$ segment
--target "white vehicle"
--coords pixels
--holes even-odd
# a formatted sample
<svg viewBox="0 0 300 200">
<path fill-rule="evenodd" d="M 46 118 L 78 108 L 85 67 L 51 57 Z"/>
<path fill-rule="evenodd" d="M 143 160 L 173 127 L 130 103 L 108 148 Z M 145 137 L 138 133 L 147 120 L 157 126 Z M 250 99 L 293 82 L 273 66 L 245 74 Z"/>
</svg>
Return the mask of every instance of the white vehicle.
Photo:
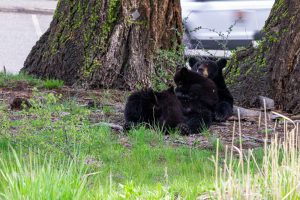
<svg viewBox="0 0 300 200">
<path fill-rule="evenodd" d="M 228 56 L 224 50 L 231 50 L 241 46 L 248 46 L 254 40 L 254 36 L 259 34 L 264 25 L 274 3 L 274 0 L 181 0 L 182 13 L 183 21 L 185 25 L 185 37 L 184 41 L 186 44 L 188 49 L 198 49 L 204 53 L 208 50 L 216 50 L 214 51 L 208 51 L 216 56 Z"/>
</svg>

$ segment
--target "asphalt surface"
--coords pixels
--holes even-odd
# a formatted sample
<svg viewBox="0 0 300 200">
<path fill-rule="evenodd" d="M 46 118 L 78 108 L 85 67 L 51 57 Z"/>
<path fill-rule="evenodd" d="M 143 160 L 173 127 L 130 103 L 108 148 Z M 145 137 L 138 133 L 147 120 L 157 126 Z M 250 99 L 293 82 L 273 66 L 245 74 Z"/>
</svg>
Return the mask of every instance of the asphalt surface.
<svg viewBox="0 0 300 200">
<path fill-rule="evenodd" d="M 48 28 L 52 19 L 53 15 L 56 5 L 56 1 L 42 0 L 39 1 L 35 0 L 1 0 L 0 3 L 0 71 L 2 71 L 4 66 L 8 72 L 17 73 L 23 66 L 25 60 L 30 51 L 36 42 L 40 37 Z"/>
</svg>

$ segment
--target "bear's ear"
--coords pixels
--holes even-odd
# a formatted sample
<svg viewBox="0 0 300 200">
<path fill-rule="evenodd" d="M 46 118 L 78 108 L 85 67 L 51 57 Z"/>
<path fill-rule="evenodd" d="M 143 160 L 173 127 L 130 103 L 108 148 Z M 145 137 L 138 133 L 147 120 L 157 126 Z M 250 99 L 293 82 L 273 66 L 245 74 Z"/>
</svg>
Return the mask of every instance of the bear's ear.
<svg viewBox="0 0 300 200">
<path fill-rule="evenodd" d="M 170 86 L 167 90 L 168 92 L 173 94 L 174 92 L 174 86 Z"/>
<path fill-rule="evenodd" d="M 183 67 L 180 71 L 180 73 L 184 76 L 188 74 L 188 69 L 185 67 Z"/>
<path fill-rule="evenodd" d="M 191 57 L 188 59 L 188 63 L 191 68 L 193 68 L 196 63 L 200 61 L 201 60 L 195 57 Z"/>
<path fill-rule="evenodd" d="M 223 69 L 226 65 L 227 64 L 227 60 L 223 58 L 222 58 L 218 60 L 217 63 L 219 69 Z"/>
<path fill-rule="evenodd" d="M 176 72 L 180 71 L 181 69 L 181 68 L 185 67 L 183 66 L 178 64 L 176 67 Z"/>
</svg>

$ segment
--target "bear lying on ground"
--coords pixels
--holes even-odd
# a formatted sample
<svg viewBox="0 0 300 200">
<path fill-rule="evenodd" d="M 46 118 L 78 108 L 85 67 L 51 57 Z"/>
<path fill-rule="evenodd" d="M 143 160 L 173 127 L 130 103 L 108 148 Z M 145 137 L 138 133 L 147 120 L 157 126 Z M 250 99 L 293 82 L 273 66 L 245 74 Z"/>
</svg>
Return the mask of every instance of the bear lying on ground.
<svg viewBox="0 0 300 200">
<path fill-rule="evenodd" d="M 183 113 L 186 118 L 186 124 L 190 127 L 191 132 L 195 133 L 209 127 L 212 122 L 215 110 L 215 107 L 219 101 L 217 88 L 214 82 L 208 78 L 205 77 L 196 72 L 187 69 L 187 68 L 183 68 L 175 74 L 174 80 L 176 84 L 175 94 L 182 104 L 183 109 Z"/>
<path fill-rule="evenodd" d="M 202 75 L 209 78 L 209 79 L 213 80 L 217 87 L 218 91 L 219 102 L 218 103 L 215 110 L 214 119 L 216 121 L 224 121 L 230 117 L 233 113 L 233 97 L 228 89 L 224 80 L 224 77 L 222 71 L 224 67 L 225 67 L 227 63 L 227 59 L 220 59 L 216 62 L 211 60 L 200 60 L 196 61 L 195 57 L 193 60 L 192 58 L 189 64 L 190 64 L 192 68 L 192 70 L 197 72 Z"/>
<path fill-rule="evenodd" d="M 156 92 L 151 89 L 146 89 L 138 91 L 133 93 L 128 97 L 127 102 L 125 106 L 125 113 L 124 111 L 125 119 L 125 124 L 124 129 L 127 130 L 139 124 L 144 123 L 153 126 L 157 126 L 157 125 L 161 128 L 167 133 L 171 130 L 175 129 L 179 129 L 180 133 L 184 135 L 190 134 L 190 130 L 185 123 L 186 119 L 183 114 L 183 109 L 181 103 L 177 98 L 174 92 L 174 88 L 171 87 L 168 89 L 160 92 Z"/>
</svg>

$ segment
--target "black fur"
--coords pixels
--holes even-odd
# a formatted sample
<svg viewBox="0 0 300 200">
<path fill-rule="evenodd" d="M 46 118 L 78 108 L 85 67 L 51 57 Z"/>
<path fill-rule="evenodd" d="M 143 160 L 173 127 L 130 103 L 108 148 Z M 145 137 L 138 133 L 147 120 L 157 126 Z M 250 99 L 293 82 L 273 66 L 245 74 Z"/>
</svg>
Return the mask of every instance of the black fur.
<svg viewBox="0 0 300 200">
<path fill-rule="evenodd" d="M 222 71 L 224 67 L 225 67 L 227 63 L 227 59 L 219 59 L 218 61 L 206 60 L 198 60 L 200 61 L 194 63 L 192 67 L 192 70 L 197 72 L 207 77 L 212 80 L 213 80 L 217 87 L 218 91 L 219 102 L 218 103 L 215 110 L 214 119 L 216 121 L 224 121 L 231 116 L 232 116 L 233 110 L 233 98 L 231 94 L 226 85 Z"/>
<path fill-rule="evenodd" d="M 175 90 L 176 95 L 181 102 L 182 103 L 184 116 L 188 119 L 186 122 L 193 133 L 197 133 L 205 128 L 209 128 L 212 122 L 214 110 L 218 100 L 217 88 L 213 81 L 198 74 L 198 73 L 191 71 L 186 68 L 183 68 L 175 74 L 174 80 L 177 86 Z"/>
<path fill-rule="evenodd" d="M 131 126 L 135 126 L 141 123 L 143 123 L 152 124 L 159 114 L 159 112 L 157 109 L 157 103 L 155 95 L 155 92 L 151 89 L 145 89 L 133 93 L 128 97 L 127 102 L 125 106 L 125 113 L 124 111 L 125 119 L 125 129 L 129 129 Z"/>
<path fill-rule="evenodd" d="M 133 126 L 137 125 L 141 123 L 146 123 L 153 126 L 157 125 L 168 133 L 168 131 L 176 128 L 180 129 L 181 134 L 189 134 L 190 132 L 189 128 L 185 123 L 185 119 L 181 103 L 177 98 L 174 92 L 174 88 L 172 87 L 168 89 L 161 92 L 156 92 L 151 89 L 148 89 L 135 92 L 129 96 L 125 108 L 125 124 L 124 128 L 128 129 Z"/>
</svg>

